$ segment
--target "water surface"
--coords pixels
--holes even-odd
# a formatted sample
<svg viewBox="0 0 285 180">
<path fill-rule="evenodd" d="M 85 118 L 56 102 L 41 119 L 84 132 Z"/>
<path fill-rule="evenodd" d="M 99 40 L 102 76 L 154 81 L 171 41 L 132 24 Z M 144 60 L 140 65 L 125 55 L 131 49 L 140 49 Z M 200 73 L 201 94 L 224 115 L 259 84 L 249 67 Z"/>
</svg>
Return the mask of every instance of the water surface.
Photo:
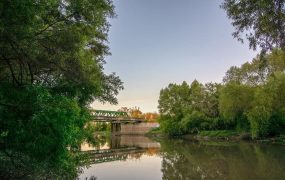
<svg viewBox="0 0 285 180">
<path fill-rule="evenodd" d="M 264 145 L 252 144 L 244 142 L 233 143 L 227 142 L 195 142 L 180 140 L 163 140 L 155 141 L 143 136 L 116 136 L 101 142 L 100 146 L 96 147 L 89 146 L 86 144 L 81 148 L 89 153 L 92 160 L 92 164 L 89 168 L 85 168 L 79 179 L 116 180 L 152 180 L 167 179 L 171 180 L 198 179 L 285 179 L 285 147 L 277 145 Z"/>
</svg>

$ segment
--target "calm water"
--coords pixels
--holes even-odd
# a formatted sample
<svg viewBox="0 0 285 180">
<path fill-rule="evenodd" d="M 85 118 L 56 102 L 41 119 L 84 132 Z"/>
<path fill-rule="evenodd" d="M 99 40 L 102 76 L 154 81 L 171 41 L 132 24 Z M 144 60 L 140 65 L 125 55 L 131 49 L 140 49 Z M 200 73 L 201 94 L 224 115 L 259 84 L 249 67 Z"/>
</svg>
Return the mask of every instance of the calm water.
<svg viewBox="0 0 285 180">
<path fill-rule="evenodd" d="M 278 179 L 285 179 L 285 147 L 274 145 L 263 145 L 251 144 L 243 142 L 239 143 L 215 142 L 194 142 L 179 140 L 161 140 L 157 142 L 142 136 L 121 136 L 110 139 L 100 140 L 100 146 L 95 148 L 86 144 L 82 145 L 82 150 L 90 153 L 90 159 L 92 159 L 92 164 L 89 168 L 85 168 L 79 179 L 113 180 L 152 180 L 167 179 L 171 180 L 194 179 Z M 102 150 L 94 150 L 98 148 Z"/>
</svg>

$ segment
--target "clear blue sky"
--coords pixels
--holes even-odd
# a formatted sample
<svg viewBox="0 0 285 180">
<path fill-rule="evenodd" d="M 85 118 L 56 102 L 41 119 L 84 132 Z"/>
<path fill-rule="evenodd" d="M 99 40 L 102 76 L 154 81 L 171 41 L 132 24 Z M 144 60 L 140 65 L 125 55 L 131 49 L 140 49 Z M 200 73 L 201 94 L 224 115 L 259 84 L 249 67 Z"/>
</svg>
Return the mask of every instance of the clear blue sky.
<svg viewBox="0 0 285 180">
<path fill-rule="evenodd" d="M 258 53 L 248 49 L 248 44 L 242 44 L 235 39 L 231 35 L 234 30 L 226 14 L 219 6 L 223 0 L 115 0 L 116 12 L 118 17 L 110 21 L 112 26 L 109 33 L 109 44 L 112 55 L 106 58 L 107 62 L 105 69 L 106 73 L 116 72 L 124 83 L 125 88 L 118 96 L 119 104 L 115 106 L 111 106 L 108 104 L 102 105 L 96 102 L 92 106 L 97 109 L 103 109 L 116 110 L 120 107 L 125 106 L 130 107 L 139 106 L 143 112 L 152 112 L 157 110 L 159 91 L 170 83 L 180 83 L 184 80 L 190 84 L 195 79 L 203 83 L 210 82 L 221 82 L 226 70 L 233 65 L 240 65 L 246 61 L 250 60 Z"/>
</svg>

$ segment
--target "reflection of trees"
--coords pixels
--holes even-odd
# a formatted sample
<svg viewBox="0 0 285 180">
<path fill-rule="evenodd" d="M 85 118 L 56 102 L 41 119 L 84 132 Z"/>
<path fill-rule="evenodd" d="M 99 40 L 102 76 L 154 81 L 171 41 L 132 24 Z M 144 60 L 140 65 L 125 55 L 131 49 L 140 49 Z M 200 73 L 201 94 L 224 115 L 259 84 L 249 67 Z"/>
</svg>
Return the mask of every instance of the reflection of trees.
<svg viewBox="0 0 285 180">
<path fill-rule="evenodd" d="M 247 144 L 227 144 L 223 143 L 219 144 L 210 144 L 186 143 L 183 141 L 171 140 L 161 141 L 162 148 L 161 149 L 163 159 L 162 164 L 163 179 L 232 179 L 236 178 L 241 179 L 258 179 L 262 178 L 269 179 L 277 179 L 281 177 L 285 177 L 285 155 L 280 149 L 280 147 L 251 145 Z"/>
<path fill-rule="evenodd" d="M 99 149 L 105 145 L 110 146 L 111 142 L 110 141 L 110 137 L 103 134 L 95 134 L 97 135 L 93 135 L 95 136 L 89 139 L 88 138 L 86 143 L 89 145 L 89 146 L 94 148 L 95 149 Z"/>
<path fill-rule="evenodd" d="M 131 146 L 121 146 L 120 136 L 112 139 L 112 149 L 102 151 L 101 154 L 89 154 L 88 159 L 92 161 L 91 164 L 113 161 L 124 161 L 128 159 L 139 159 L 144 155 L 150 156 L 159 154 L 162 158 L 162 165 L 161 170 L 163 174 L 162 179 L 209 179 L 281 179 L 281 177 L 285 177 L 285 155 L 284 153 L 285 147 L 279 146 L 272 146 L 242 143 L 214 142 L 201 143 L 178 140 L 160 140 L 161 149 L 157 148 L 142 148 Z"/>
</svg>

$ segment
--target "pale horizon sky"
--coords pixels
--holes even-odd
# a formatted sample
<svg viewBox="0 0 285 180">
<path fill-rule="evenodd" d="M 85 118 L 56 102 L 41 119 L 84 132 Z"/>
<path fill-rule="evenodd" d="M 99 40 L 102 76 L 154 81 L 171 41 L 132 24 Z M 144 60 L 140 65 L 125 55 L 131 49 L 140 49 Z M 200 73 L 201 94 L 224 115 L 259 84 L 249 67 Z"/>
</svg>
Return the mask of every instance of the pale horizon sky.
<svg viewBox="0 0 285 180">
<path fill-rule="evenodd" d="M 115 106 L 107 104 L 103 105 L 98 102 L 94 102 L 92 107 L 96 109 L 117 110 L 121 107 L 132 107 L 137 106 L 144 112 L 157 112 L 159 93 L 161 89 L 166 87 L 170 83 L 181 83 L 185 81 L 190 84 L 195 79 L 202 83 L 211 82 L 221 82 L 225 73 L 230 67 L 234 65 L 238 66 L 247 61 L 249 61 L 256 56 L 257 52 L 248 49 L 248 44 L 242 44 L 232 37 L 233 28 L 223 9 L 219 7 L 223 0 L 181 0 L 177 1 L 171 0 L 121 0 L 119 1 L 114 1 L 116 13 L 118 17 L 110 20 L 111 26 L 109 34 L 109 45 L 112 55 L 106 58 L 107 63 L 104 67 L 107 74 L 114 72 L 119 75 L 124 84 L 125 89 L 118 95 L 119 104 Z"/>
</svg>

